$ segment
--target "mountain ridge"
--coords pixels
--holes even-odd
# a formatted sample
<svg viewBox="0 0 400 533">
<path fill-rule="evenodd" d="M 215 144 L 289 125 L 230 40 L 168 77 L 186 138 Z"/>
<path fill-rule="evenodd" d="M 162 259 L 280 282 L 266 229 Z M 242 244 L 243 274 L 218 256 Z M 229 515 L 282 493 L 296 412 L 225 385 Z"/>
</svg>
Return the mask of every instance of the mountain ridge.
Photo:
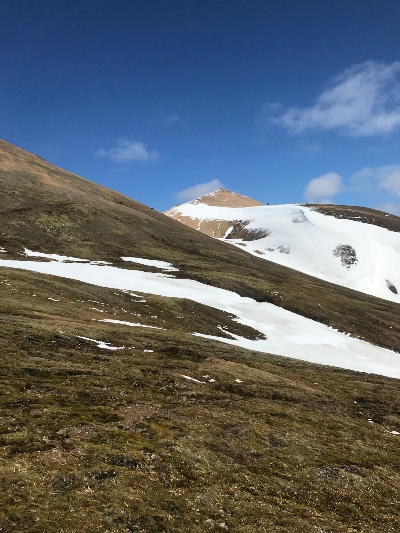
<svg viewBox="0 0 400 533">
<path fill-rule="evenodd" d="M 194 199 L 188 202 L 189 204 L 193 204 L 195 205 L 200 203 L 212 206 L 227 207 L 252 207 L 256 206 L 265 205 L 260 202 L 251 198 L 225 189 L 219 188 L 217 190 Z"/>
</svg>

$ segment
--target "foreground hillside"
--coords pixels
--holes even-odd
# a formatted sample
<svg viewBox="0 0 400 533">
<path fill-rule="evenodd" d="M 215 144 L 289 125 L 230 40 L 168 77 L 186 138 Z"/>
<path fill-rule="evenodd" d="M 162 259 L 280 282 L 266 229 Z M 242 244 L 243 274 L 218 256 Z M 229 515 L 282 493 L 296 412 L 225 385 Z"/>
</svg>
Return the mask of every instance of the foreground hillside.
<svg viewBox="0 0 400 533">
<path fill-rule="evenodd" d="M 207 330 L 212 310 L 193 319 L 193 305 L 188 301 L 166 298 L 144 297 L 33 273 L 5 269 L 1 270 L 0 339 L 2 350 L 0 410 L 0 528 L 2 532 L 50 533 L 87 531 L 112 532 L 177 532 L 232 531 L 241 533 L 318 531 L 397 532 L 400 527 L 400 488 L 398 472 L 398 442 L 400 431 L 399 381 L 261 354 L 189 335 L 195 325 Z M 155 316 L 165 319 L 163 330 L 98 322 L 108 315 L 117 320 L 159 325 Z"/>
<path fill-rule="evenodd" d="M 0 531 L 5 533 L 82 532 L 122 533 L 231 531 L 238 532 L 397 532 L 400 528 L 398 446 L 400 435 L 400 380 L 369 372 L 398 375 L 400 337 L 397 304 L 334 285 L 262 259 L 186 227 L 134 201 L 49 165 L 39 158 L 2 142 L 0 146 L 0 347 Z M 324 366 L 293 359 L 313 355 L 315 360 L 336 366 Z M 350 363 L 369 374 L 336 368 Z M 284 358 L 267 352 L 269 348 L 286 350 Z"/>
<path fill-rule="evenodd" d="M 250 298 L 244 298 L 234 292 L 204 284 L 197 281 L 174 277 L 180 271 L 168 262 L 134 257 L 121 257 L 125 264 L 133 264 L 140 268 L 144 266 L 152 268 L 159 272 L 147 272 L 113 266 L 106 262 L 85 260 L 77 258 L 41 253 L 25 250 L 24 255 L 31 260 L 14 260 L 0 259 L 0 266 L 7 268 L 22 269 L 88 283 L 102 287 L 121 290 L 137 298 L 137 291 L 143 292 L 149 295 L 187 299 L 201 308 L 211 308 L 226 318 L 224 327 L 212 313 L 209 318 L 210 329 L 204 333 L 199 333 L 196 328 L 196 318 L 197 312 L 193 309 L 194 326 L 193 335 L 201 335 L 214 340 L 267 353 L 297 358 L 306 361 L 330 365 L 353 370 L 400 378 L 399 353 L 375 346 L 361 339 L 355 339 L 319 323 L 266 302 L 258 302 Z M 237 334 L 238 324 L 245 326 L 246 334 Z M 125 326 L 132 326 L 131 322 L 126 322 Z M 162 329 L 164 320 L 160 317 Z"/>
</svg>

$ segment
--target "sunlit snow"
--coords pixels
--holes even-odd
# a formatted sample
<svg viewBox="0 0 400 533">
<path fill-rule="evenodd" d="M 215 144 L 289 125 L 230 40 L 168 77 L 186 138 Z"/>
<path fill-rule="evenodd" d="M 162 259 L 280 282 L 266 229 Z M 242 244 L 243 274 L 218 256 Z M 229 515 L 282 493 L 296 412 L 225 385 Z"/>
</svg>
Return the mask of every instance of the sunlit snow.
<svg viewBox="0 0 400 533">
<path fill-rule="evenodd" d="M 109 343 L 103 342 L 105 341 L 100 341 L 93 339 L 81 336 L 77 336 L 77 338 L 78 338 L 96 343 L 98 348 L 112 350 L 120 350 L 125 348 L 124 346 L 120 347 L 114 347 Z"/>
<path fill-rule="evenodd" d="M 71 257 L 59 255 L 57 254 L 48 254 L 39 252 L 35 252 L 25 248 L 24 253 L 25 256 L 30 257 L 38 257 L 50 259 L 53 261 L 62 262 L 68 261 L 77 262 L 89 262 L 89 260 Z"/>
<path fill-rule="evenodd" d="M 205 384 L 205 382 L 199 380 L 192 377 L 186 375 L 182 375 L 182 377 L 188 380 L 196 382 L 196 383 Z"/>
<path fill-rule="evenodd" d="M 188 217 L 201 223 L 205 221 L 232 221 L 232 228 L 235 221 L 246 221 L 245 230 L 256 232 L 268 232 L 267 236 L 255 240 L 229 239 L 230 227 L 221 240 L 234 245 L 256 256 L 297 270 L 315 277 L 394 302 L 400 303 L 400 234 L 375 225 L 324 215 L 307 207 L 299 205 L 278 205 L 237 208 L 221 207 L 202 204 L 186 203 L 173 208 L 183 217 Z M 355 255 L 347 262 L 342 259 L 347 250 Z"/>
<path fill-rule="evenodd" d="M 97 320 L 100 322 L 104 322 L 116 324 L 126 325 L 132 327 L 139 327 L 157 329 L 163 329 L 155 326 L 145 325 L 139 323 L 135 323 L 113 319 L 103 319 L 101 320 Z"/>
<path fill-rule="evenodd" d="M 121 259 L 124 261 L 130 262 L 134 262 L 140 264 L 142 264 L 148 266 L 152 266 L 159 269 L 167 271 L 176 271 L 180 270 L 167 262 L 158 260 L 153 260 L 140 258 L 130 257 L 122 257 Z"/>
</svg>

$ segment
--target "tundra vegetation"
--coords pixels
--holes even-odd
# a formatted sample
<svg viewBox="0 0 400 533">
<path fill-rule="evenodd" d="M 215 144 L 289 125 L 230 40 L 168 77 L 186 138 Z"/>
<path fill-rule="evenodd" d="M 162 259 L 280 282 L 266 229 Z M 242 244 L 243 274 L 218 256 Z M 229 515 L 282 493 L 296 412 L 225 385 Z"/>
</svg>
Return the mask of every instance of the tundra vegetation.
<svg viewBox="0 0 400 533">
<path fill-rule="evenodd" d="M 103 288 L 79 282 L 0 266 L 0 531 L 5 533 L 142 532 L 232 531 L 236 533 L 271 532 L 396 532 L 400 530 L 400 478 L 399 473 L 400 389 L 398 380 L 311 364 L 292 359 L 254 352 L 191 335 L 195 332 L 221 336 L 233 333 L 255 339 L 257 332 L 232 320 L 232 315 L 190 301 Z M 122 264 L 122 255 L 169 261 L 181 270 L 173 275 L 191 278 L 278 305 L 384 347 L 399 349 L 400 333 L 397 305 L 305 276 L 209 238 L 127 198 L 80 179 L 6 143 L 0 143 L 1 228 L 0 243 L 2 258 L 20 258 L 24 248 Z M 138 323 L 158 329 L 104 322 L 104 318 Z M 154 271 L 153 267 L 124 262 L 124 268 Z"/>
</svg>

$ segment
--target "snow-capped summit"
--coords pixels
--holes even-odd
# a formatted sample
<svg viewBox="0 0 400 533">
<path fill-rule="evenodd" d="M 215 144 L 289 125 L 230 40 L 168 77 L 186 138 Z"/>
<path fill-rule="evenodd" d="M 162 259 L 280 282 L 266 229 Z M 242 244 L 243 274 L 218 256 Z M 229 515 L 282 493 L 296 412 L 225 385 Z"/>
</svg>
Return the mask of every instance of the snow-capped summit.
<svg viewBox="0 0 400 533">
<path fill-rule="evenodd" d="M 251 207 L 265 205 L 260 202 L 246 196 L 242 195 L 221 188 L 217 189 L 217 190 L 197 198 L 187 203 L 190 204 L 203 204 L 212 206 L 227 207 L 235 208 L 244 207 Z"/>
<path fill-rule="evenodd" d="M 363 208 L 350 208 L 338 206 L 307 206 L 298 204 L 280 205 L 264 205 L 254 200 L 221 189 L 215 192 L 169 210 L 166 214 L 208 235 L 240 247 L 252 254 L 327 281 L 395 302 L 400 303 L 400 218 Z"/>
<path fill-rule="evenodd" d="M 219 207 L 235 209 L 240 208 L 247 208 L 265 205 L 260 202 L 251 198 L 220 188 L 220 189 L 197 198 L 184 204 L 178 205 L 165 212 L 166 215 L 172 218 L 184 223 L 188 226 L 212 237 L 219 238 L 224 237 L 226 232 L 232 225 L 227 221 L 208 219 L 199 219 L 188 216 L 182 212 L 188 206 L 197 206 L 201 205 L 213 207 Z"/>
</svg>

